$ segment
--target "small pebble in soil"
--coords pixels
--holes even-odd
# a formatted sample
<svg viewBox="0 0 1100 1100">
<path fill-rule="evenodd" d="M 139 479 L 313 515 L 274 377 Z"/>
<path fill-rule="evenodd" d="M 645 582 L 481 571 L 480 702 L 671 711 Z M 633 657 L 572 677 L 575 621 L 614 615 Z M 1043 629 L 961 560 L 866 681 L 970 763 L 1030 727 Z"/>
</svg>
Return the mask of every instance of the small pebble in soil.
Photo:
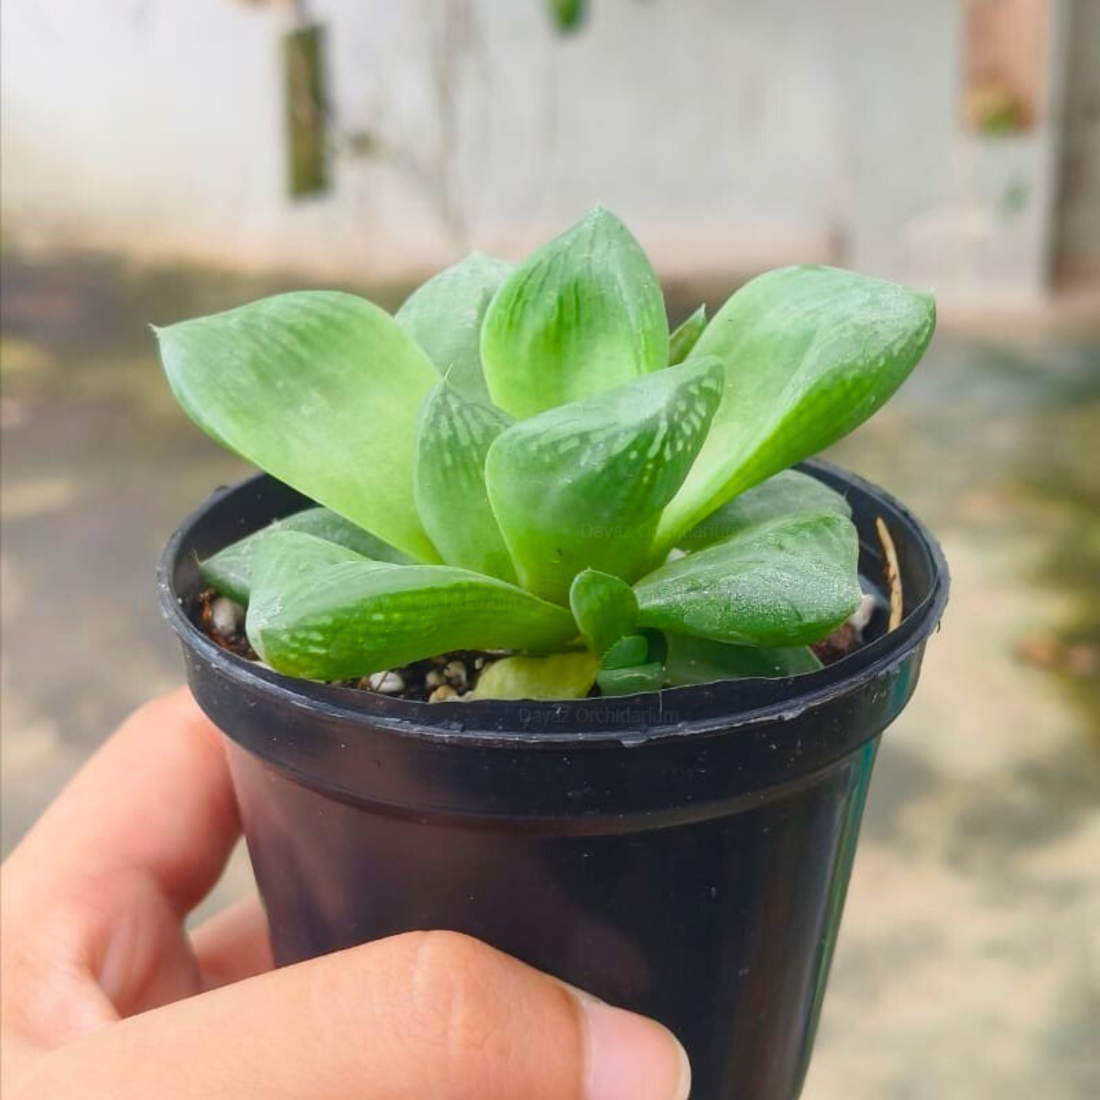
<svg viewBox="0 0 1100 1100">
<path fill-rule="evenodd" d="M 373 691 L 417 702 L 436 702 L 463 697 L 475 687 L 481 671 L 493 663 L 493 657 L 482 651 L 455 651 L 416 661 L 390 670 L 383 670 L 367 676 L 338 682 L 337 686 Z M 394 683 L 383 679 L 387 675 L 398 677 L 402 685 L 399 689 L 381 685 Z"/>
<path fill-rule="evenodd" d="M 383 694 L 395 695 L 405 692 L 405 679 L 396 671 L 389 670 L 375 673 L 368 677 L 368 685 L 370 690 Z"/>
<path fill-rule="evenodd" d="M 249 660 L 258 660 L 257 656 L 252 649 L 244 632 L 244 609 L 225 597 L 220 597 L 212 588 L 205 588 L 199 592 L 190 610 L 193 619 L 218 646 Z"/>
<path fill-rule="evenodd" d="M 444 666 L 443 674 L 449 684 L 456 689 L 461 690 L 467 686 L 468 682 L 467 670 L 465 664 L 459 660 L 451 660 Z"/>
<path fill-rule="evenodd" d="M 217 634 L 226 639 L 233 638 L 238 634 L 244 621 L 244 610 L 240 605 L 225 597 L 219 597 L 211 602 L 211 628 Z"/>
<path fill-rule="evenodd" d="M 875 610 L 879 602 L 873 594 L 864 593 L 860 605 L 848 621 L 855 629 L 860 640 L 864 631 L 870 622 Z"/>
</svg>

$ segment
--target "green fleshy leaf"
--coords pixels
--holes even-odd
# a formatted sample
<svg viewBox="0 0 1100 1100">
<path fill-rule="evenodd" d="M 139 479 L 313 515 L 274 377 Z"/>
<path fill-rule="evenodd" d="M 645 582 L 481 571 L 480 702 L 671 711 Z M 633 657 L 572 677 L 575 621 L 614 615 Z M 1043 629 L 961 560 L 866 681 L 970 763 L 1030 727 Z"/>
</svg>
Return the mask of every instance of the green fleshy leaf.
<svg viewBox="0 0 1100 1100">
<path fill-rule="evenodd" d="M 673 547 L 682 535 L 730 498 L 836 441 L 868 418 L 894 393 L 923 354 L 936 324 L 933 297 L 883 281 L 828 267 L 792 267 L 769 272 L 751 281 L 728 300 L 695 345 L 692 355 L 717 355 L 725 366 L 725 392 L 708 439 L 687 480 L 662 517 L 657 549 Z"/>
<path fill-rule="evenodd" d="M 439 378 L 428 357 L 388 314 L 364 299 L 338 292 L 301 292 L 275 296 L 229 311 L 156 330 L 170 387 L 188 415 L 213 438 L 282 481 L 421 561 L 439 560 L 415 512 L 412 489 L 415 423 L 420 404 Z"/>
<path fill-rule="evenodd" d="M 778 647 L 804 646 L 821 639 L 853 613 L 862 599 L 857 572 L 859 544 L 856 529 L 849 519 L 828 510 L 786 516 L 750 527 L 721 542 L 662 566 L 635 586 L 643 625 L 674 633 L 687 634 L 738 645 Z"/>
<path fill-rule="evenodd" d="M 692 351 L 707 325 L 706 306 L 701 304 L 694 312 L 671 333 L 669 343 L 669 364 L 674 365 L 683 362 Z"/>
<path fill-rule="evenodd" d="M 276 530 L 291 530 L 311 535 L 347 548 L 366 558 L 398 564 L 414 564 L 412 559 L 329 509 L 316 507 L 309 508 L 271 524 L 230 545 L 199 564 L 199 572 L 204 581 L 220 593 L 243 605 L 248 603 L 251 584 L 252 555 L 258 541 Z"/>
<path fill-rule="evenodd" d="M 450 385 L 468 400 L 489 404 L 490 400 L 481 365 L 480 340 L 482 322 L 489 303 L 513 268 L 509 263 L 475 251 L 462 261 L 433 277 L 414 292 L 395 314 L 395 319 L 414 339 L 426 353 Z"/>
<path fill-rule="evenodd" d="M 486 481 L 491 502 L 523 587 L 546 599 L 564 604 L 573 578 L 588 567 L 633 581 L 643 569 L 661 510 L 678 489 L 704 440 L 721 391 L 721 368 L 715 360 L 694 360 L 639 379 L 627 386 L 542 413 L 503 432 L 490 447 L 486 465 Z"/>
<path fill-rule="evenodd" d="M 800 512 L 819 510 L 833 511 L 848 518 L 852 513 L 845 497 L 814 477 L 794 470 L 787 470 L 776 475 L 729 501 L 685 535 L 678 544 L 686 549 L 697 550 L 721 541 L 746 528 L 765 521 Z"/>
<path fill-rule="evenodd" d="M 670 686 L 701 684 L 723 680 L 753 677 L 786 677 L 814 671 L 821 668 L 822 664 L 809 647 L 765 648 L 731 645 L 702 638 L 671 634 L 667 636 L 666 683 Z"/>
<path fill-rule="evenodd" d="M 611 670 L 634 667 L 647 663 L 650 653 L 650 639 L 644 635 L 632 634 L 621 637 L 604 651 L 601 661 L 601 668 Z"/>
<path fill-rule="evenodd" d="M 595 681 L 598 662 L 594 654 L 586 650 L 574 652 L 553 654 L 544 657 L 514 656 L 503 658 L 487 666 L 480 676 L 475 688 L 462 700 L 489 699 L 568 699 L 585 698 Z"/>
<path fill-rule="evenodd" d="M 573 228 L 541 248 L 513 271 L 490 304 L 482 326 L 481 355 L 486 381 L 494 403 L 516 417 L 525 417 L 618 387 L 668 364 L 668 329 L 661 290 L 647 257 L 625 226 L 608 211 L 598 206 Z"/>
<path fill-rule="evenodd" d="M 575 619 L 588 647 L 598 655 L 603 655 L 612 644 L 635 630 L 638 618 L 638 605 L 633 590 L 620 578 L 588 568 L 573 579 L 569 594 L 569 603 Z"/>
<path fill-rule="evenodd" d="M 624 695 L 659 690 L 664 684 L 664 665 L 660 662 L 651 662 L 646 664 L 616 669 L 602 669 L 597 673 L 596 681 L 603 695 Z"/>
<path fill-rule="evenodd" d="M 414 479 L 417 510 L 430 538 L 446 563 L 467 568 L 515 583 L 515 570 L 488 499 L 485 483 L 485 459 L 491 443 L 513 420 L 495 408 L 466 400 L 445 382 L 427 397 L 418 423 L 417 454 Z"/>
<path fill-rule="evenodd" d="M 571 614 L 504 582 L 458 568 L 433 565 L 402 566 L 368 560 L 340 546 L 298 532 L 276 531 L 257 543 L 253 555 L 252 594 L 246 621 L 247 636 L 259 656 L 278 672 L 320 680 L 345 679 L 395 667 L 452 650 L 498 648 L 548 652 L 559 650 L 577 635 Z"/>
</svg>

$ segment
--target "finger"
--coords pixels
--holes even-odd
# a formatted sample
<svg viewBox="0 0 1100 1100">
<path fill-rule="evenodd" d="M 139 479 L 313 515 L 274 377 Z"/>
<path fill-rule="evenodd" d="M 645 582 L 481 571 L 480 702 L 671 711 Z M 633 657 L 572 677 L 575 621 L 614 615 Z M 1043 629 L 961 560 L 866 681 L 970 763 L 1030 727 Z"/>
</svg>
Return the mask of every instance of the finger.
<svg viewBox="0 0 1100 1100">
<path fill-rule="evenodd" d="M 193 950 L 206 988 L 213 988 L 242 980 L 270 970 L 273 966 L 267 917 L 258 896 L 254 895 L 235 904 L 203 923 L 192 935 Z"/>
<path fill-rule="evenodd" d="M 218 878 L 239 832 L 237 812 L 220 736 L 184 688 L 139 708 L 92 758 L 45 813 L 10 859 L 12 874 L 19 877 L 21 894 L 54 897 L 60 888 L 75 880 L 123 879 L 156 889 L 182 915 L 203 898 Z"/>
<path fill-rule="evenodd" d="M 181 926 L 181 917 L 203 897 L 218 878 L 240 829 L 220 736 L 183 690 L 149 703 L 133 715 L 78 774 L 3 866 L 2 1007 L 15 1019 L 27 1042 L 41 1047 L 61 1044 L 119 1016 L 140 1012 L 201 991 L 201 975 Z"/>
<path fill-rule="evenodd" d="M 307 1100 L 359 1095 L 374 1100 L 516 1100 L 687 1100 L 690 1076 L 682 1049 L 669 1032 L 653 1021 L 580 997 L 558 982 L 470 938 L 441 932 L 410 934 L 341 952 L 245 981 L 127 1020 L 52 1055 L 35 1081 L 35 1096 L 56 1100 L 79 1079 L 85 1100 L 135 1100 L 158 1094 L 166 1080 L 173 1081 L 173 1100 L 237 1100 L 242 1096 L 276 1096 Z"/>
</svg>

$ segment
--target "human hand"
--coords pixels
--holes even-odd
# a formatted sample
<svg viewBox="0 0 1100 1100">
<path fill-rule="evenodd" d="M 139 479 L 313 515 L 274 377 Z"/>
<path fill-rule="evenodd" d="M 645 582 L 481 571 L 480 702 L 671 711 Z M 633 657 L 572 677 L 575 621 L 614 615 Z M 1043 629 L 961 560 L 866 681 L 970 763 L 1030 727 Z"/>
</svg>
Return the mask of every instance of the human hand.
<svg viewBox="0 0 1100 1100">
<path fill-rule="evenodd" d="M 125 1100 L 155 1096 L 162 1100 L 345 1100 L 686 1100 L 690 1084 L 686 1058 L 671 1034 L 653 1021 L 604 1005 L 470 938 L 447 932 L 413 932 L 273 971 L 265 919 L 257 899 L 236 906 L 188 934 L 183 920 L 216 883 L 240 830 L 220 736 L 183 689 L 139 709 L 82 770 L 3 866 L 0 956 L 0 1052 L 5 1100 Z"/>
</svg>

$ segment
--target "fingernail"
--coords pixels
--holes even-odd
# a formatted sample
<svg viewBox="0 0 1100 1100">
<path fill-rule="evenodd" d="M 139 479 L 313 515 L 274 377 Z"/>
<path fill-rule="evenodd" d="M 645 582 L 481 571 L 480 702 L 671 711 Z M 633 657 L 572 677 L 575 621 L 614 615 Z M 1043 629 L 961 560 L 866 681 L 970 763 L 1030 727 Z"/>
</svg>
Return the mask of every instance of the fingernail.
<svg viewBox="0 0 1100 1100">
<path fill-rule="evenodd" d="M 691 1083 L 690 1065 L 685 1051 L 671 1032 L 652 1020 L 583 996 L 580 1001 L 587 1024 L 587 1055 L 584 1100 L 688 1100 Z"/>
</svg>

